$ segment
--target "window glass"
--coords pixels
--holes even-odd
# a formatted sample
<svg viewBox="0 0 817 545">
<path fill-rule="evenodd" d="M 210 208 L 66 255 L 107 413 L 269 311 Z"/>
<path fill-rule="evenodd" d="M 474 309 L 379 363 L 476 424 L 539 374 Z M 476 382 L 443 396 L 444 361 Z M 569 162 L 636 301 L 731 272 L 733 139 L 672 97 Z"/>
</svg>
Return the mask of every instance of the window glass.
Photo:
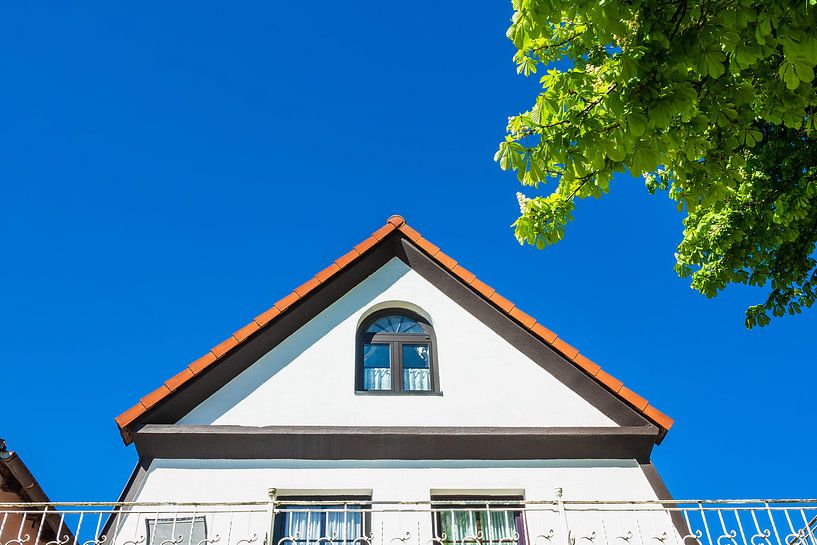
<svg viewBox="0 0 817 545">
<path fill-rule="evenodd" d="M 482 543 L 498 545 L 524 545 L 524 538 L 523 523 L 521 519 L 521 512 L 502 508 L 495 511 L 479 510 L 465 510 L 453 508 L 451 511 L 441 511 L 438 516 L 438 536 L 446 536 L 442 543 L 449 544 L 459 544 L 465 542 L 478 540 Z"/>
<path fill-rule="evenodd" d="M 274 545 L 302 545 L 319 543 L 323 540 L 329 539 L 333 543 L 344 543 L 350 545 L 356 540 L 364 536 L 363 517 L 359 505 L 301 505 L 283 506 L 281 511 L 276 515 Z"/>
<path fill-rule="evenodd" d="M 179 517 L 175 519 L 152 519 L 146 520 L 147 526 L 147 545 L 201 545 L 206 539 L 206 527 L 205 518 L 203 517 Z"/>
<path fill-rule="evenodd" d="M 363 350 L 364 376 L 364 389 L 369 390 L 391 390 L 391 365 L 390 344 L 382 343 L 364 343 Z"/>
<path fill-rule="evenodd" d="M 380 318 L 371 324 L 367 329 L 367 333 L 414 333 L 421 334 L 425 332 L 418 322 L 408 317 L 399 315 L 388 315 Z"/>
<path fill-rule="evenodd" d="M 357 335 L 357 360 L 355 364 L 355 387 L 360 391 L 391 392 L 399 394 L 429 393 L 440 391 L 437 382 L 436 356 L 432 326 L 424 319 L 408 310 L 398 309 L 388 309 L 377 313 L 362 323 Z"/>
<path fill-rule="evenodd" d="M 429 345 L 426 343 L 415 343 L 409 344 L 403 343 L 402 348 L 403 382 L 403 389 L 407 391 L 426 391 L 431 390 L 430 361 L 429 356 Z"/>
</svg>

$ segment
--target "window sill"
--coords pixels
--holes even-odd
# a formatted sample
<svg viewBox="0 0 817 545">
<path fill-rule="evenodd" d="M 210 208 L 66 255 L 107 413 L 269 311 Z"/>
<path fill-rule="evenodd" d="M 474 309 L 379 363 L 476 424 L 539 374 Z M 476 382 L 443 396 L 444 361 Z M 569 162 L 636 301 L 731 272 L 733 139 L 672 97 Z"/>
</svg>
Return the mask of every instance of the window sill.
<svg viewBox="0 0 817 545">
<path fill-rule="evenodd" d="M 366 396 L 405 396 L 409 397 L 416 396 L 443 396 L 443 392 L 439 391 L 403 391 L 381 390 L 355 390 L 355 395 Z"/>
</svg>

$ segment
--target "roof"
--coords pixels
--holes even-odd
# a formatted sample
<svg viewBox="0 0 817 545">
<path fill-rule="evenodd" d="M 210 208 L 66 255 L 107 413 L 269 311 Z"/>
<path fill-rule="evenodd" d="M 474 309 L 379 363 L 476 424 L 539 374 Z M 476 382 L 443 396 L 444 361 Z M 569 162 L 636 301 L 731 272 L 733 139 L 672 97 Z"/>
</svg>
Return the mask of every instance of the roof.
<svg viewBox="0 0 817 545">
<path fill-rule="evenodd" d="M 448 271 L 475 293 L 487 301 L 597 382 L 639 413 L 662 429 L 661 437 L 670 429 L 674 421 L 649 403 L 646 399 L 630 389 L 557 335 L 478 278 L 407 224 L 402 216 L 394 215 L 382 227 L 342 256 L 241 328 L 152 392 L 146 395 L 135 405 L 115 418 L 126 445 L 131 442 L 130 426 L 197 376 L 218 365 L 228 355 L 262 329 L 272 326 L 299 301 L 309 297 L 312 292 L 329 281 L 342 270 L 359 260 L 390 234 L 397 232 L 408 239 L 439 265 Z"/>
<path fill-rule="evenodd" d="M 0 476 L 14 482 L 19 489 L 19 493 L 26 501 L 33 502 L 48 502 L 50 501 L 36 479 L 16 452 L 7 450 L 5 441 L 0 437 Z"/>
<path fill-rule="evenodd" d="M 5 441 L 0 437 L 0 483 L 7 486 L 12 485 L 11 489 L 17 494 L 21 501 L 50 504 L 51 501 L 29 469 L 16 452 L 7 450 Z M 47 516 L 46 521 L 54 537 L 61 535 L 64 539 L 67 535 L 73 541 L 73 535 L 68 527 L 64 525 L 58 516 Z"/>
</svg>

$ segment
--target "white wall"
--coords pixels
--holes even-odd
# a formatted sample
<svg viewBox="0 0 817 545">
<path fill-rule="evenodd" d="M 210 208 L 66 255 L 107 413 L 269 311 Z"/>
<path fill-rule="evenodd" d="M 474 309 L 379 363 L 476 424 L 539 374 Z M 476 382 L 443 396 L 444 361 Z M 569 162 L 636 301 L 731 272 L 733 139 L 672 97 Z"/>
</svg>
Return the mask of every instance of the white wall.
<svg viewBox="0 0 817 545">
<path fill-rule="evenodd" d="M 280 492 L 350 490 L 372 490 L 372 500 L 428 501 L 432 490 L 453 493 L 468 491 L 523 491 L 526 500 L 553 500 L 555 487 L 563 487 L 566 500 L 574 499 L 619 500 L 657 499 L 640 466 L 633 460 L 535 460 L 513 461 L 453 460 L 381 460 L 363 461 L 277 460 L 157 460 L 152 461 L 135 501 L 176 501 L 209 502 L 266 501 L 268 488 L 277 488 Z"/>
<path fill-rule="evenodd" d="M 251 426 L 295 425 L 498 426 L 616 426 L 614 422 L 520 352 L 398 259 L 394 258 L 180 420 L 181 424 L 226 424 Z M 417 310 L 430 319 L 436 332 L 441 396 L 390 396 L 354 395 L 356 327 L 371 311 L 393 305 Z"/>
<path fill-rule="evenodd" d="M 373 461 L 231 460 L 153 460 L 135 500 L 141 502 L 197 502 L 193 507 L 147 506 L 128 511 L 116 521 L 116 536 L 110 542 L 116 545 L 161 545 L 138 540 L 144 535 L 145 521 L 157 518 L 173 520 L 195 515 L 206 516 L 209 538 L 218 538 L 219 545 L 261 545 L 268 534 L 269 516 L 264 504 L 222 506 L 201 504 L 209 502 L 266 502 L 268 488 L 276 488 L 280 495 L 320 495 L 371 494 L 375 510 L 371 517 L 372 545 L 423 545 L 436 543 L 430 538 L 439 536 L 427 507 L 415 505 L 386 505 L 387 501 L 428 501 L 436 494 L 468 494 L 483 499 L 489 495 L 522 494 L 526 502 L 555 499 L 555 487 L 563 487 L 565 500 L 648 500 L 657 498 L 638 464 L 632 460 L 424 461 L 378 460 Z M 589 545 L 619 545 L 616 536 L 626 536 L 628 532 L 641 537 L 629 545 L 651 545 L 665 533 L 674 533 L 670 519 L 664 511 L 652 509 L 647 511 L 600 513 L 573 512 L 566 515 L 575 542 L 596 535 L 599 539 Z M 552 504 L 542 505 L 527 503 L 525 512 L 527 545 L 565 544 L 561 515 Z M 334 544 L 330 539 L 316 543 Z M 680 544 L 676 537 L 671 543 Z"/>
</svg>

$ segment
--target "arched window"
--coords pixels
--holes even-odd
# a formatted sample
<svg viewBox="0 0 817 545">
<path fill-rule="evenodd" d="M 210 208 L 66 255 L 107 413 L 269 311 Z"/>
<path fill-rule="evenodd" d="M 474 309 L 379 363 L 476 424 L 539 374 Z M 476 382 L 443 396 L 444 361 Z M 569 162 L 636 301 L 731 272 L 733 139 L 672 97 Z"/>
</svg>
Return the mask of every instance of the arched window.
<svg viewBox="0 0 817 545">
<path fill-rule="evenodd" d="M 412 312 L 402 309 L 389 309 L 374 313 L 361 324 L 358 335 L 356 390 L 361 391 L 374 392 L 417 393 L 438 391 L 433 330 L 427 320 Z"/>
</svg>

